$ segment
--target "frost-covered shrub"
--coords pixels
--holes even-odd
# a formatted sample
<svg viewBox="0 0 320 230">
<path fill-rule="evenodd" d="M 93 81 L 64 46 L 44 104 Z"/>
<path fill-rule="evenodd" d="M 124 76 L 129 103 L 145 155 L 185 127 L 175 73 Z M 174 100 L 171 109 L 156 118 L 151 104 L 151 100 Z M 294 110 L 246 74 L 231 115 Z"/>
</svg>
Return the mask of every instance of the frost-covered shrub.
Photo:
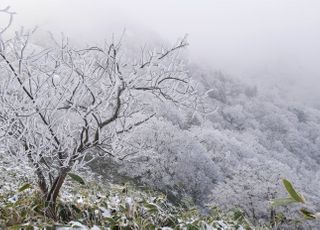
<svg viewBox="0 0 320 230">
<path fill-rule="evenodd" d="M 0 125 L 1 149 L 5 149 L 1 154 L 11 155 L 15 158 L 21 156 L 19 163 L 27 160 L 34 173 L 28 177 L 35 176 L 47 208 L 47 216 L 55 220 L 56 214 L 55 206 L 57 198 L 66 179 L 72 172 L 77 172 L 86 167 L 87 163 L 98 156 L 109 155 L 113 156 L 117 155 L 116 150 L 121 149 L 122 134 L 144 123 L 154 116 L 153 105 L 155 101 L 170 102 L 187 106 L 195 94 L 189 77 L 186 73 L 183 60 L 179 58 L 179 50 L 188 45 L 184 37 L 170 48 L 161 47 L 140 53 L 134 57 L 125 57 L 130 52 L 122 51 L 121 42 L 104 43 L 100 46 L 91 46 L 79 47 L 63 37 L 58 41 L 52 36 L 50 43 L 43 47 L 30 45 L 31 38 L 35 31 L 29 31 L 22 29 L 9 38 L 4 34 L 12 23 L 14 14 L 8 7 L 0 11 L 8 17 L 8 23 L 2 21 L 0 27 L 0 67 L 1 71 L 0 86 Z"/>
<path fill-rule="evenodd" d="M 165 119 L 161 118 L 153 118 L 146 126 L 135 129 L 126 142 L 133 147 L 126 151 L 138 151 L 137 153 L 129 157 L 124 161 L 120 171 L 131 177 L 139 179 L 140 182 L 145 183 L 173 195 L 177 195 L 181 198 L 182 194 L 187 194 L 195 199 L 199 202 L 203 202 L 205 197 L 212 188 L 220 176 L 215 164 L 210 158 L 206 150 L 202 144 L 193 137 L 192 133 L 186 130 L 181 130 L 178 126 L 173 124 Z"/>
</svg>

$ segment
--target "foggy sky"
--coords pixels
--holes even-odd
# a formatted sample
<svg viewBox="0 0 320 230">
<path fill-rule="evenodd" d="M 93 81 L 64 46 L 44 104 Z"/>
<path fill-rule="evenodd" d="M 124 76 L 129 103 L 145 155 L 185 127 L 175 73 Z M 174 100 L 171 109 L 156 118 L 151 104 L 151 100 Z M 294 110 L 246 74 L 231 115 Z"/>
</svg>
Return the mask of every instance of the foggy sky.
<svg viewBox="0 0 320 230">
<path fill-rule="evenodd" d="M 125 28 L 137 31 L 143 43 L 157 36 L 172 42 L 188 32 L 190 45 L 189 52 L 191 59 L 199 63 L 204 63 L 214 69 L 218 69 L 237 77 L 256 80 L 262 82 L 285 84 L 291 84 L 300 90 L 304 97 L 315 100 L 320 93 L 320 1 L 316 0 L 186 0 L 54 0 L 1 0 L 0 5 L 1 9 L 9 4 L 18 14 L 15 20 L 15 26 L 24 25 L 28 28 L 39 24 L 40 28 L 66 32 L 66 34 L 91 41 L 99 40 L 110 37 L 113 31 L 117 33 Z"/>
</svg>

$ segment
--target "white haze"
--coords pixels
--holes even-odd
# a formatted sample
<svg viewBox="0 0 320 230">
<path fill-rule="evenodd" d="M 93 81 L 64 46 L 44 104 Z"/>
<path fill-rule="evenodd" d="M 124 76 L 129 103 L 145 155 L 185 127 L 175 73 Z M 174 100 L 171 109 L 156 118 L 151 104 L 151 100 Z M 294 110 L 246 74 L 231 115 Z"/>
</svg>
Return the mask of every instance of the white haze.
<svg viewBox="0 0 320 230">
<path fill-rule="evenodd" d="M 66 34 L 89 42 L 98 41 L 104 38 L 110 38 L 113 32 L 120 33 L 125 28 L 129 31 L 135 31 L 142 44 L 158 37 L 168 41 L 173 41 L 187 33 L 189 34 L 189 51 L 191 59 L 195 62 L 204 64 L 212 68 L 252 82 L 259 85 L 277 85 L 289 89 L 293 98 L 313 103 L 320 104 L 317 100 L 320 93 L 320 1 L 314 0 L 219 0 L 135 0 L 36 0 L 1 0 L 0 7 L 11 6 L 14 11 L 18 12 L 15 21 L 15 26 L 22 25 L 29 27 L 37 25 L 44 29 L 62 31 Z"/>
</svg>

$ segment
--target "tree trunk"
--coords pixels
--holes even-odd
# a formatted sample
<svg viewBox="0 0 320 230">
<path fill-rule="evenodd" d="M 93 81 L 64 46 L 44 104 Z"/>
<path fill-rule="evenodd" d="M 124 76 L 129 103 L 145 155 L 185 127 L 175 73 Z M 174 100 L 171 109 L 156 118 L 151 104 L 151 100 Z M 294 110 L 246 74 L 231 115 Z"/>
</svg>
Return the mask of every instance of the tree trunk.
<svg viewBox="0 0 320 230">
<path fill-rule="evenodd" d="M 46 197 L 46 202 L 45 200 L 46 205 L 46 209 L 45 214 L 50 218 L 54 220 L 57 220 L 57 214 L 56 210 L 57 198 L 59 194 L 61 188 L 64 182 L 67 175 L 68 170 L 64 170 L 66 169 L 62 170 L 61 171 L 59 174 L 55 179 L 53 185 L 52 185 L 50 190 Z"/>
</svg>

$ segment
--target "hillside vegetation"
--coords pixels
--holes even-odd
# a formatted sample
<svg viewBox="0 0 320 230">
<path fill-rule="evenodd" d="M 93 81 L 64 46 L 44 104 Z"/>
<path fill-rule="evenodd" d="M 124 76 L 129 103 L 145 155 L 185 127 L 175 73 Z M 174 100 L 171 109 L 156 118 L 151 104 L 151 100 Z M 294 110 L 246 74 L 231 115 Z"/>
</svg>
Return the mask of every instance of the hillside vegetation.
<svg viewBox="0 0 320 230">
<path fill-rule="evenodd" d="M 7 8 L 0 11 L 10 18 L 8 24 L 0 32 L 0 195 L 0 227 L 14 229 L 53 228 L 58 226 L 62 229 L 74 227 L 96 229 L 269 229 L 315 228 L 319 221 L 305 222 L 296 212 L 300 207 L 271 207 L 270 200 L 287 195 L 280 180 L 287 177 L 306 198 L 298 197 L 300 201 L 309 200 L 308 208 L 317 213 L 320 206 L 320 108 L 292 101 L 286 93 L 286 86 L 279 88 L 270 88 L 254 85 L 190 63 L 183 50 L 188 46 L 187 37 L 180 39 L 174 44 L 168 44 L 138 51 L 129 44 L 122 45 L 121 41 L 111 41 L 100 45 L 80 47 L 64 36 L 58 39 L 51 34 L 42 38 L 41 44 L 32 38 L 36 32 L 22 29 L 11 37 L 5 33 L 11 25 L 14 13 Z"/>
</svg>

